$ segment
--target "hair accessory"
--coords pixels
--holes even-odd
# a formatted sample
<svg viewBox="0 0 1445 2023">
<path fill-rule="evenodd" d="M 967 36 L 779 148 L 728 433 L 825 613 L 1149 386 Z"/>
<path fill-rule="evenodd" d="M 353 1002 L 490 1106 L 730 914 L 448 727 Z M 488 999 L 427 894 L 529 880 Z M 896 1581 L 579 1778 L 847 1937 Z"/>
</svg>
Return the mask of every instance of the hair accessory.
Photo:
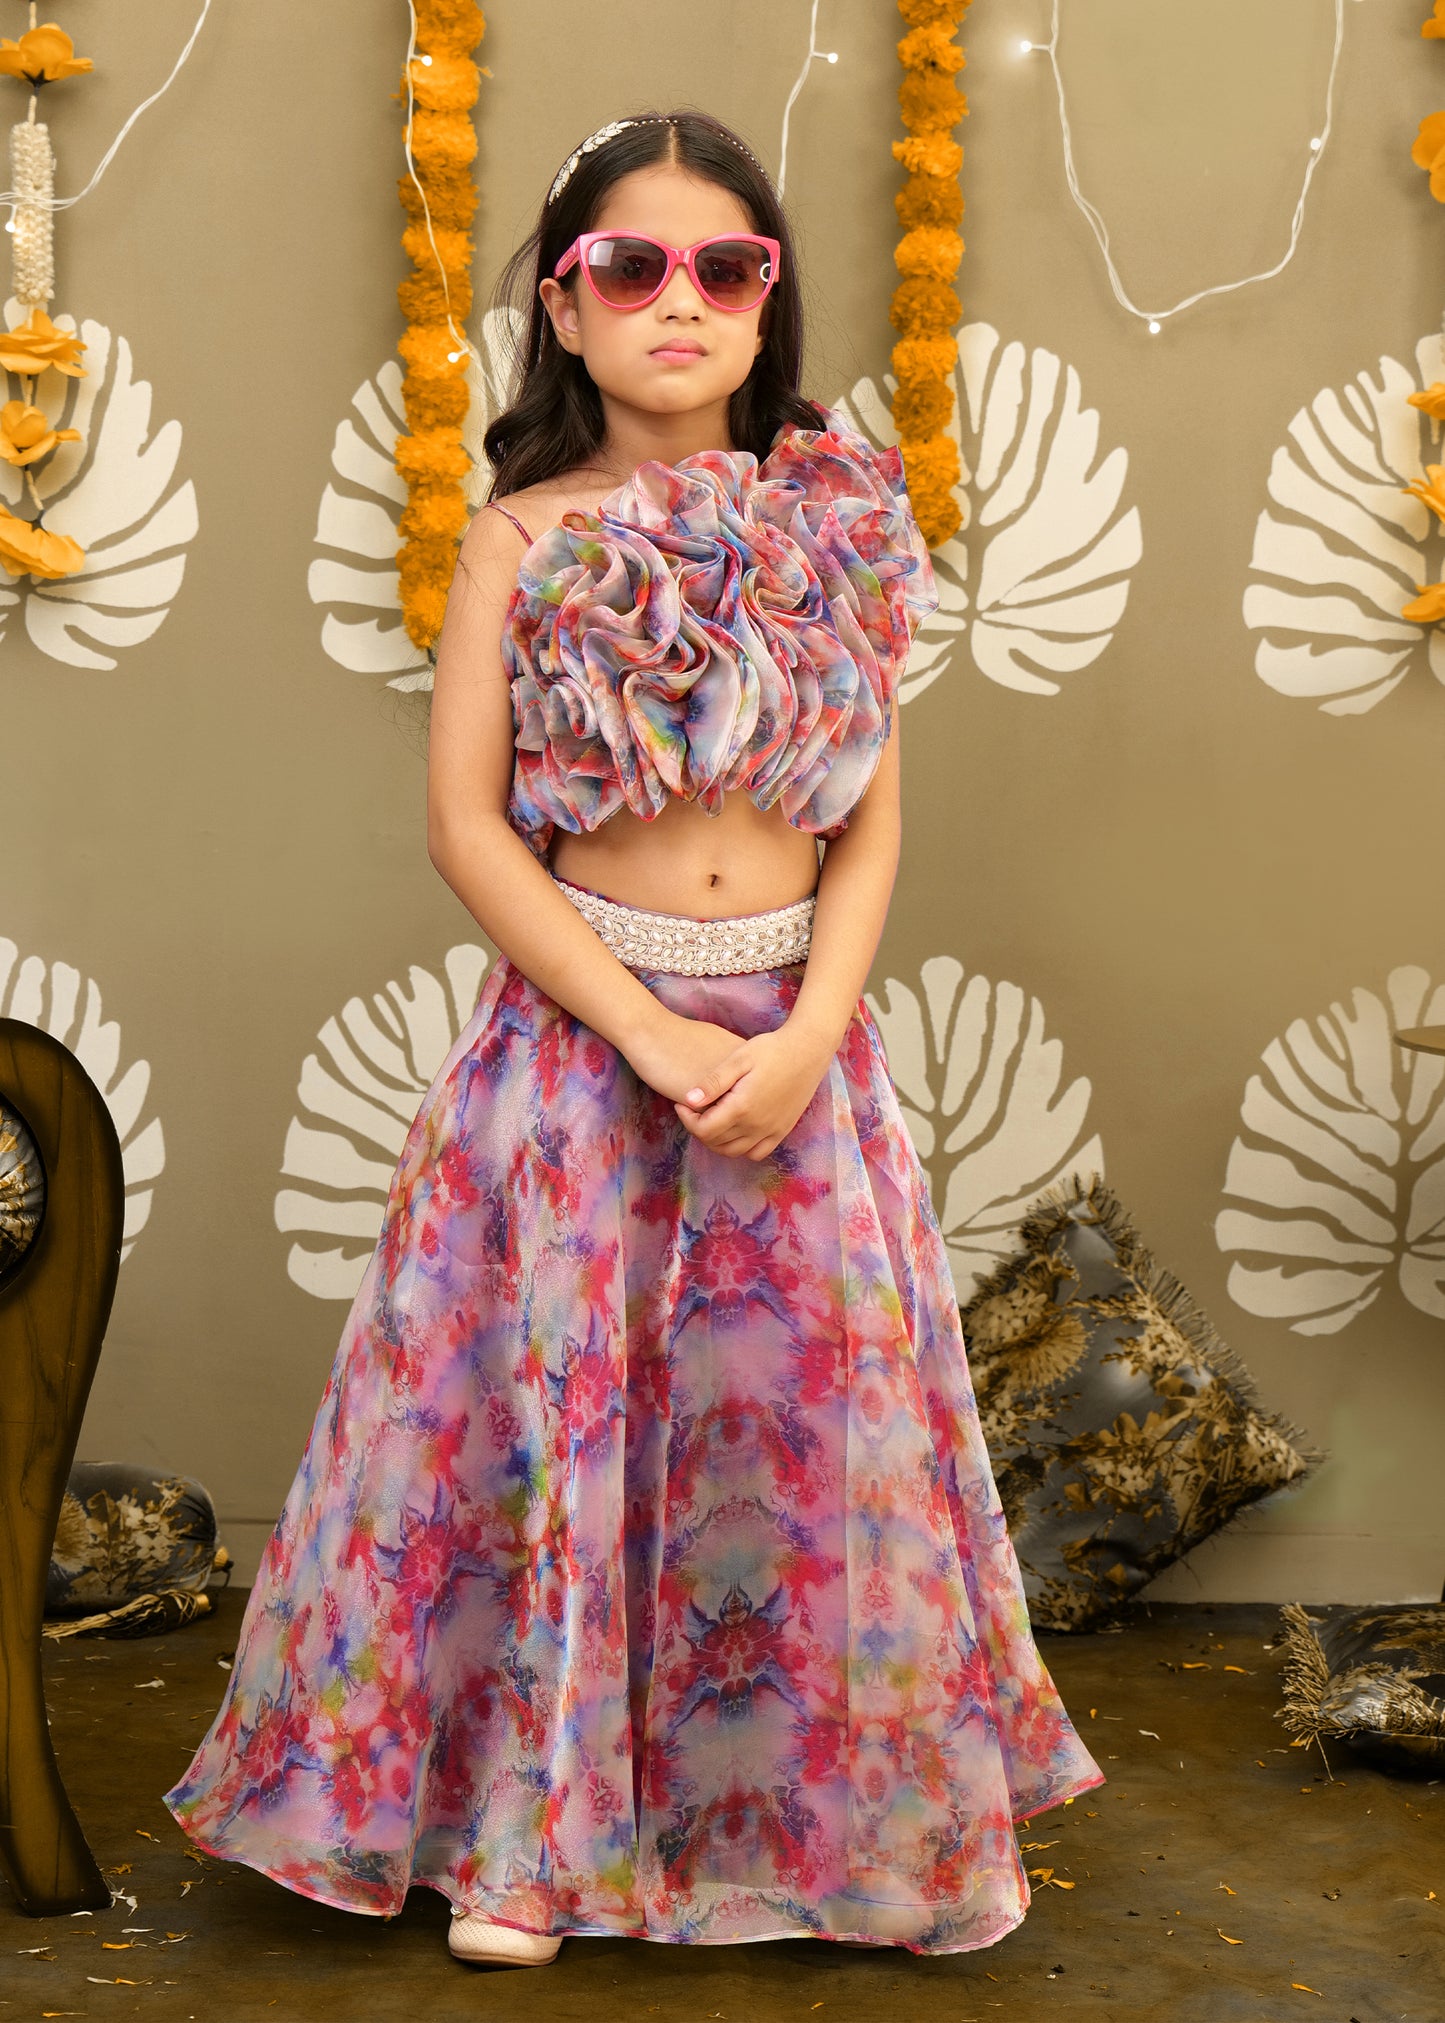
<svg viewBox="0 0 1445 2023">
<path fill-rule="evenodd" d="M 559 171 L 548 193 L 548 205 L 554 202 L 574 172 L 582 156 L 591 152 L 625 129 L 638 124 L 653 123 L 678 124 L 672 116 L 640 115 L 625 118 L 608 123 L 589 136 L 568 158 Z M 771 185 L 771 180 L 763 166 L 747 147 L 729 133 L 727 138 L 751 160 Z"/>
<path fill-rule="evenodd" d="M 598 129 L 581 144 L 564 163 L 550 189 L 548 199 L 549 204 L 555 200 L 575 170 L 582 156 L 593 151 L 600 145 L 628 127 L 646 122 L 637 118 L 626 118 L 611 122 Z"/>
</svg>

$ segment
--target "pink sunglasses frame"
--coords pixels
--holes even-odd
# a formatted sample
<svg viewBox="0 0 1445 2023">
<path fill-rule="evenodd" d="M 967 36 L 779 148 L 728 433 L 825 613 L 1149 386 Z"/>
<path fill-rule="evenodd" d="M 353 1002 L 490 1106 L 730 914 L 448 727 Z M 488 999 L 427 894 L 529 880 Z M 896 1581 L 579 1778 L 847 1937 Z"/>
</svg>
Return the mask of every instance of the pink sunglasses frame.
<svg viewBox="0 0 1445 2023">
<path fill-rule="evenodd" d="M 685 266 L 696 290 L 709 305 L 723 313 L 747 313 L 761 306 L 777 280 L 780 262 L 780 242 L 765 235 L 749 232 L 715 234 L 686 248 L 671 247 L 650 233 L 614 228 L 609 231 L 583 232 L 570 246 L 553 269 L 553 278 L 559 280 L 578 264 L 594 297 L 608 308 L 625 313 L 647 306 L 663 293 L 678 266 Z M 601 294 L 593 280 L 587 255 L 597 241 L 619 238 L 639 239 L 664 251 L 667 261 L 665 273 L 657 288 L 643 300 L 625 306 L 611 301 Z M 701 282 L 696 269 L 695 256 L 713 244 L 740 242 L 763 245 L 769 256 L 770 274 L 758 299 L 739 308 L 717 302 Z"/>
</svg>

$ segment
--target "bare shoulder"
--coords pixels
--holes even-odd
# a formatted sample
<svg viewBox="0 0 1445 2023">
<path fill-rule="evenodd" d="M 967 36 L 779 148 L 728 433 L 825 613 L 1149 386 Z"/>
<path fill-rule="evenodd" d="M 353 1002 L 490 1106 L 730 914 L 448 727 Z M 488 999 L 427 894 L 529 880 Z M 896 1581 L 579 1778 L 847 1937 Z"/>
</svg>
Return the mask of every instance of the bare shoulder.
<svg viewBox="0 0 1445 2023">
<path fill-rule="evenodd" d="M 460 546 L 459 560 L 476 586 L 487 596 L 503 602 L 516 582 L 519 563 L 530 545 L 561 522 L 563 515 L 574 509 L 590 511 L 615 488 L 615 482 L 599 480 L 593 472 L 574 472 L 517 490 L 475 510 Z"/>
<path fill-rule="evenodd" d="M 526 546 L 517 528 L 500 512 L 483 507 L 473 513 L 459 547 L 458 558 L 460 565 L 478 590 L 490 597 L 503 598 L 509 594 L 517 575 L 517 566 Z"/>
<path fill-rule="evenodd" d="M 509 494 L 495 503 L 505 506 L 528 530 L 534 540 L 557 525 L 569 510 L 591 511 L 617 487 L 615 479 L 601 479 L 591 470 L 568 472 Z"/>
</svg>

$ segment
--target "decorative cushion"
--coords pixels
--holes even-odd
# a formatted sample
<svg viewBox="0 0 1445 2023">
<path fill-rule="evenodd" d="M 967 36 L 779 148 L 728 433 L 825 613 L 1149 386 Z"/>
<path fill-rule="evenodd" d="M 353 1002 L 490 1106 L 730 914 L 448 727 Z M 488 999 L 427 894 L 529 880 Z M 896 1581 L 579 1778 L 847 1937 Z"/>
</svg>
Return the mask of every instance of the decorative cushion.
<svg viewBox="0 0 1445 2023">
<path fill-rule="evenodd" d="M 1038 1198 L 1019 1232 L 1019 1250 L 978 1286 L 961 1314 L 982 1425 L 1035 1628 L 1066 1631 L 1095 1627 L 1161 1571 L 1258 1499 L 1308 1475 L 1325 1457 L 1294 1427 L 1258 1406 L 1249 1376 L 1178 1281 L 1155 1265 L 1117 1199 L 1096 1176 L 1073 1176 Z"/>
<path fill-rule="evenodd" d="M 214 1568 L 230 1569 L 229 1555 L 218 1545 L 215 1511 L 209 1494 L 198 1481 L 122 1463 L 80 1463 L 72 1469 L 62 1504 L 47 1580 L 46 1615 L 61 1616 L 84 1610 L 103 1612 L 68 1628 L 46 1632 L 58 1636 L 95 1628 L 114 1629 L 118 1616 L 134 1635 L 207 1610 L 210 1604 L 203 1592 Z M 158 1605 L 153 1610 L 136 1607 L 142 1601 Z M 166 1608 L 167 1598 L 177 1598 L 177 1606 Z"/>
<path fill-rule="evenodd" d="M 1331 1619 L 1309 1615 L 1299 1604 L 1282 1607 L 1284 1706 L 1275 1715 L 1296 1738 L 1339 1738 L 1361 1755 L 1387 1768 L 1436 1774 L 1445 1768 L 1445 1604 L 1403 1605 L 1362 1608 Z"/>
</svg>

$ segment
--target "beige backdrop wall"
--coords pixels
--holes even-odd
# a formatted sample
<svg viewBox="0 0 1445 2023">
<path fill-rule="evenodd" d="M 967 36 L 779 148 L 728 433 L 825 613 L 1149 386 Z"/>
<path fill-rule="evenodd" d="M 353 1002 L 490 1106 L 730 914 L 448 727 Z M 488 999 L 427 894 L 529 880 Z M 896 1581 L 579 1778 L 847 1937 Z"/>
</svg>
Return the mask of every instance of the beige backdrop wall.
<svg viewBox="0 0 1445 2023">
<path fill-rule="evenodd" d="M 1096 246 L 1067 198 L 1049 70 L 1016 46 L 1047 31 L 1045 0 L 980 0 L 970 16 L 960 425 L 974 524 L 937 557 L 946 608 L 917 649 L 903 714 L 906 838 L 896 896 L 870 984 L 964 1292 L 1034 1193 L 1079 1163 L 1096 1165 L 1255 1372 L 1263 1397 L 1332 1451 L 1327 1466 L 1154 1584 L 1157 1597 L 1403 1599 L 1438 1595 L 1445 1563 L 1438 1469 L 1445 1339 L 1445 1133 L 1441 1070 L 1393 1048 L 1390 1024 L 1445 1016 L 1439 849 L 1444 655 L 1394 612 L 1442 563 L 1438 534 L 1397 489 L 1433 451 L 1402 395 L 1439 369 L 1442 216 L 1407 157 L 1417 119 L 1445 101 L 1445 51 L 1417 36 L 1425 0 L 1348 0 L 1334 128 L 1294 262 L 1277 280 L 1200 305 L 1152 337 L 1111 300 Z M 248 1574 L 297 1464 L 405 1123 L 491 953 L 425 858 L 422 761 L 388 568 L 399 239 L 397 79 L 406 25 L 396 0 L 219 9 L 172 93 L 138 126 L 100 189 L 60 220 L 57 309 L 105 327 L 97 413 L 114 414 L 105 465 L 75 503 L 109 582 L 0 609 L 8 803 L 0 1007 L 67 1033 L 111 1093 L 127 1145 L 133 1240 L 79 1450 L 198 1474 Z M 1156 305 L 1278 259 L 1325 96 L 1331 0 L 1064 0 L 1063 63 L 1080 164 L 1136 300 Z M 776 166 L 783 106 L 807 43 L 807 0 L 721 0 L 702 6 L 495 0 L 482 53 L 480 301 L 565 152 L 599 122 L 644 104 L 698 103 L 730 121 Z M 810 283 L 809 391 L 886 430 L 898 17 L 885 0 L 822 0 L 817 63 L 793 112 L 787 190 Z M 162 78 L 194 16 L 190 0 L 158 0 L 132 23 L 83 23 L 98 77 L 47 100 L 65 191 L 78 187 L 129 106 Z"/>
</svg>

